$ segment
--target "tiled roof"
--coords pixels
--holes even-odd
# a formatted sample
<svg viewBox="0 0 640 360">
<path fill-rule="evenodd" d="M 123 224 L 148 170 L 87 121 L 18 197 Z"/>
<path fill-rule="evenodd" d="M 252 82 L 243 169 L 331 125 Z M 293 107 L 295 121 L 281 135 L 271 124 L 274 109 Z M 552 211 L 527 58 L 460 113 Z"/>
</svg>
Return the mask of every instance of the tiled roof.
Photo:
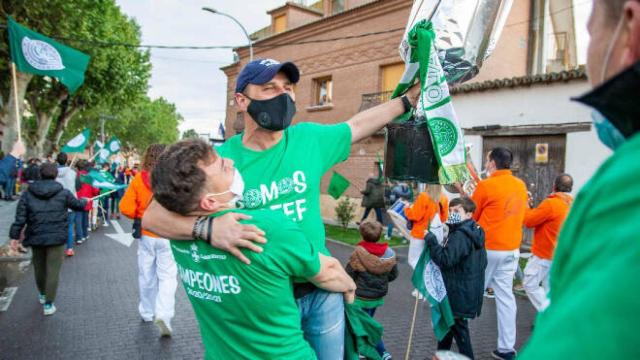
<svg viewBox="0 0 640 360">
<path fill-rule="evenodd" d="M 547 84 L 557 82 L 568 82 L 574 80 L 582 80 L 588 78 L 584 66 L 576 69 L 567 71 L 555 72 L 530 76 L 515 77 L 509 78 L 491 80 L 455 86 L 450 89 L 450 94 L 458 94 L 507 88 L 526 87 L 536 84 Z"/>
</svg>

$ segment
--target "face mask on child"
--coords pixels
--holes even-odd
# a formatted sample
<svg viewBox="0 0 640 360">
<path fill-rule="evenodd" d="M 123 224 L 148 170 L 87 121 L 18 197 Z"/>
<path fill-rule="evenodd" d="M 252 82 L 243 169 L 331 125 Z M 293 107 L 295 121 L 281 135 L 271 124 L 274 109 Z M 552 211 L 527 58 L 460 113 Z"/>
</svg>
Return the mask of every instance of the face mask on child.
<svg viewBox="0 0 640 360">
<path fill-rule="evenodd" d="M 451 212 L 447 221 L 448 224 L 457 224 L 462 222 L 463 220 L 461 215 L 457 212 Z"/>
</svg>

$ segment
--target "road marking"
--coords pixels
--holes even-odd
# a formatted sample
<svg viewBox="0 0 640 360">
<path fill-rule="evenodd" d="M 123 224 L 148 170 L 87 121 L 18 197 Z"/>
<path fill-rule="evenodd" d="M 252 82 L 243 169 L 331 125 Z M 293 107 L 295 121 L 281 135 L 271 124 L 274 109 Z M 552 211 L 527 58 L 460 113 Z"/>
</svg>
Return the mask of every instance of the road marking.
<svg viewBox="0 0 640 360">
<path fill-rule="evenodd" d="M 130 247 L 134 240 L 132 236 L 132 233 L 125 233 L 118 221 L 112 220 L 111 223 L 116 231 L 116 234 L 106 234 L 108 237 L 128 247 Z"/>
</svg>

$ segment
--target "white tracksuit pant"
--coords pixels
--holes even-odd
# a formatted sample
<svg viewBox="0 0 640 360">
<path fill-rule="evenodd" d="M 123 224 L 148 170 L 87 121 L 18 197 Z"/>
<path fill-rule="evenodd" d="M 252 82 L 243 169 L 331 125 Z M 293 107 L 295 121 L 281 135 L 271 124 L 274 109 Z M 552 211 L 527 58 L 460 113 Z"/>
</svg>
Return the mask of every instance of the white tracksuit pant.
<svg viewBox="0 0 640 360">
<path fill-rule="evenodd" d="M 419 239 L 412 237 L 409 240 L 408 260 L 408 264 L 414 269 L 424 249 L 425 245 L 424 239 Z M 442 244 L 444 236 L 444 227 L 440 219 L 437 213 L 430 223 L 430 231 L 435 235 L 439 243 Z"/>
<path fill-rule="evenodd" d="M 142 318 L 146 321 L 150 321 L 154 319 L 161 319 L 169 324 L 174 315 L 175 301 L 175 296 L 177 285 L 177 267 L 170 248 L 170 244 L 167 239 L 150 237 L 142 234 L 138 247 L 139 288 L 140 294 L 139 312 Z"/>
<path fill-rule="evenodd" d="M 517 310 L 515 298 L 513 291 L 513 280 L 518 264 L 519 254 L 519 250 L 501 251 L 487 250 L 487 266 L 485 272 L 485 289 L 489 287 L 493 288 L 495 295 L 498 331 L 498 343 L 497 350 L 501 352 L 507 352 L 514 351 L 516 336 L 516 316 Z"/>
<path fill-rule="evenodd" d="M 549 301 L 547 295 L 549 288 L 548 282 L 549 272 L 551 265 L 551 261 L 532 255 L 529 259 L 524 270 L 524 277 L 523 286 L 532 304 L 538 312 L 542 311 L 549 305 Z M 539 286 L 541 282 L 543 286 Z"/>
</svg>

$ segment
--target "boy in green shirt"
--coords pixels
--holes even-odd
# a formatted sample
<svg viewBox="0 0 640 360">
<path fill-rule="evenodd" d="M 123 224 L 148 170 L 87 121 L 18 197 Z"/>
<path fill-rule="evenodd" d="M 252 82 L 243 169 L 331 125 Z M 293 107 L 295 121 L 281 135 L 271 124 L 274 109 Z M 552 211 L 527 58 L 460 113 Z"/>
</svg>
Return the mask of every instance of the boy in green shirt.
<svg viewBox="0 0 640 360">
<path fill-rule="evenodd" d="M 172 241 L 171 246 L 179 270 L 179 274 L 199 322 L 207 359 L 315 359 L 316 355 L 304 338 L 299 313 L 293 294 L 294 279 L 311 282 L 320 288 L 333 292 L 344 293 L 348 303 L 353 301 L 355 285 L 336 259 L 322 255 L 311 241 L 307 240 L 300 229 L 282 213 L 266 210 L 240 210 L 234 209 L 244 189 L 242 178 L 231 160 L 220 157 L 203 140 L 185 140 L 171 146 L 165 151 L 152 174 L 152 186 L 156 200 L 167 209 L 182 215 L 212 215 L 199 217 L 193 230 L 196 236 L 210 225 L 214 217 L 233 211 L 251 216 L 250 223 L 262 228 L 268 240 L 261 253 L 243 250 L 252 263 L 249 267 L 230 253 L 215 248 L 203 241 Z"/>
</svg>

